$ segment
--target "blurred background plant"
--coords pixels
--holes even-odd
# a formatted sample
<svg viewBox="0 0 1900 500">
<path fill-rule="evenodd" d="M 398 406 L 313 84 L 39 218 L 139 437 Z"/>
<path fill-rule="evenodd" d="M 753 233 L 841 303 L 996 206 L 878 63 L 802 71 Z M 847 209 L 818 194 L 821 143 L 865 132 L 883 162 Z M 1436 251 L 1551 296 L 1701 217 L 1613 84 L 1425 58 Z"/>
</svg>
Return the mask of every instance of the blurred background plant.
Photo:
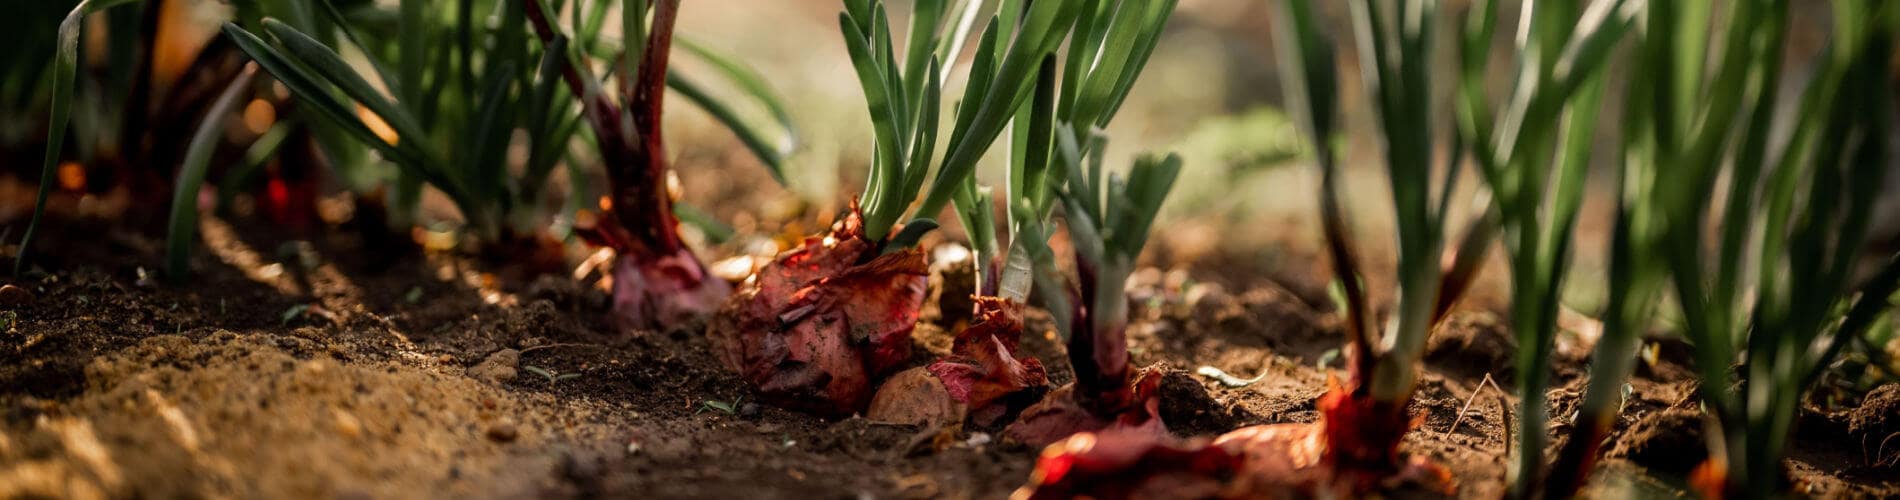
<svg viewBox="0 0 1900 500">
<path fill-rule="evenodd" d="M 372 249 L 407 241 L 428 184 L 459 208 L 454 217 L 491 246 L 501 240 L 555 242 L 533 227 L 560 220 L 558 237 L 572 224 L 568 213 L 593 199 L 582 166 L 595 159 L 573 155 L 581 118 L 564 88 L 536 77 L 542 56 L 530 43 L 517 1 L 462 1 L 449 10 L 417 1 L 383 4 L 366 1 L 308 2 L 249 0 L 226 6 L 192 0 L 117 1 L 84 2 L 66 24 L 74 42 L 69 51 L 72 73 L 57 72 L 52 41 L 9 53 L 8 65 L 27 68 L 8 81 L 9 106 L 47 108 L 47 122 L 10 121 L 7 130 L 47 129 L 44 166 L 60 183 L 41 183 L 49 195 L 117 190 L 136 196 L 118 208 L 93 213 L 122 220 L 162 208 L 173 177 L 190 180 L 173 197 L 192 202 L 173 221 L 186 222 L 197 208 L 198 182 L 214 179 L 219 208 L 261 209 L 273 224 L 301 229 L 318 222 L 318 196 L 338 189 L 353 194 Z M 777 178 L 796 136 L 783 105 L 760 76 L 735 59 L 702 45 L 688 44 L 716 85 L 707 86 L 681 75 L 668 81 L 738 137 Z M 237 148 L 213 147 L 197 173 L 177 171 L 193 124 L 245 57 L 238 48 L 264 60 L 266 70 L 287 78 L 259 84 L 257 98 L 242 107 L 244 132 L 204 136 Z M 590 53 L 611 54 L 620 48 L 603 37 L 607 15 L 619 2 L 576 0 L 566 11 Z M 173 223 L 170 274 L 182 275 L 192 224 Z M 558 165 L 568 165 L 564 211 L 546 188 Z M 9 156 L 24 156 L 27 133 L 8 133 Z M 722 235 L 728 229 L 690 209 L 691 219 Z M 231 18 L 230 36 L 210 36 L 204 28 Z M 76 84 L 80 91 L 70 97 L 34 98 Z M 126 29 L 118 20 L 134 13 L 144 29 Z M 562 256 L 557 248 L 541 253 L 557 267 Z M 268 45 L 251 31 L 263 32 L 284 45 Z M 99 133 L 104 127 L 124 131 L 111 138 Z M 121 109 L 152 109 L 150 113 L 125 113 Z M 257 185 L 257 196 L 238 198 Z M 24 108 L 17 116 L 41 116 Z M 131 2 L 141 7 L 108 8 Z"/>
<path fill-rule="evenodd" d="M 1700 4 L 1651 3 L 1636 65 L 1658 78 L 1631 81 L 1632 121 L 1639 132 L 1626 139 L 1627 181 L 1648 196 L 1640 202 L 1638 229 L 1660 231 L 1656 245 L 1671 274 L 1683 321 L 1681 332 L 1692 344 L 1705 386 L 1700 392 L 1709 416 L 1710 459 L 1696 470 L 1695 484 L 1708 495 L 1767 498 L 1789 487 L 1781 465 L 1807 390 L 1889 307 L 1889 297 L 1900 284 L 1900 254 L 1887 258 L 1871 276 L 1863 270 L 1876 260 L 1863 258 L 1892 155 L 1891 64 L 1896 33 L 1900 33 L 1900 7 L 1888 2 L 1833 1 L 1831 34 L 1812 60 L 1807 86 L 1782 90 L 1794 1 L 1737 1 L 1724 23 L 1710 23 L 1716 15 Z"/>
<path fill-rule="evenodd" d="M 394 12 L 373 10 L 355 15 L 366 21 L 356 22 L 326 3 L 320 9 L 369 70 L 354 68 L 334 48 L 284 22 L 268 19 L 262 22 L 276 46 L 233 24 L 225 32 L 304 101 L 399 167 L 393 180 L 393 214 L 399 228 L 414 217 L 424 183 L 449 196 L 472 234 L 504 255 L 529 256 L 549 254 L 550 269 L 560 267 L 562 252 L 535 250 L 554 243 L 541 228 L 558 208 L 545 206 L 547 183 L 583 128 L 575 89 L 561 83 L 563 73 L 576 65 L 606 64 L 624 89 L 632 88 L 631 77 L 644 44 L 623 46 L 609 41 L 602 29 L 611 7 L 618 7 L 626 23 L 644 23 L 644 2 L 552 2 L 547 12 L 571 12 L 572 47 L 584 57 L 572 58 L 567 44 L 544 45 L 534 39 L 522 1 L 460 1 L 451 14 L 419 0 L 400 1 Z M 732 111 L 734 104 L 717 98 L 682 76 L 666 81 L 733 129 L 776 176 L 793 135 L 775 95 L 747 67 L 702 47 L 691 52 L 716 63 L 710 66 L 777 118 L 783 131 L 770 137 Z M 567 161 L 572 200 L 591 199 L 577 161 Z M 647 180 L 664 199 L 670 171 L 663 168 L 650 172 Z M 393 13 L 396 26 L 364 31 L 356 25 L 371 25 Z M 627 159 L 601 155 L 585 161 L 623 162 Z M 637 38 L 644 28 L 625 32 Z M 593 137 L 594 142 L 623 139 Z M 607 165 L 612 173 L 623 165 Z"/>
</svg>

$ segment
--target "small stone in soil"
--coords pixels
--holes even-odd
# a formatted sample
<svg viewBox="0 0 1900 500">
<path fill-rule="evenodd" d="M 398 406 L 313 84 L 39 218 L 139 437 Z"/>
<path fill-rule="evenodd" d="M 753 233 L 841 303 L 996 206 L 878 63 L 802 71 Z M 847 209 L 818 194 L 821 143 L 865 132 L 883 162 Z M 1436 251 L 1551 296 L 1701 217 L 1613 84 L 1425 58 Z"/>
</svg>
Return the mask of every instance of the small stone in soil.
<svg viewBox="0 0 1900 500">
<path fill-rule="evenodd" d="M 518 432 L 513 424 L 505 423 L 499 423 L 488 428 L 485 433 L 486 437 L 494 441 L 502 443 L 506 443 L 514 441 L 518 436 Z"/>
<path fill-rule="evenodd" d="M 748 402 L 741 405 L 738 410 L 738 414 L 740 417 L 749 419 L 758 417 L 761 413 L 762 409 L 757 403 Z"/>
<path fill-rule="evenodd" d="M 8 285 L 0 286 L 0 307 L 9 307 L 26 305 L 34 300 L 34 295 L 29 291 L 24 288 L 14 285 Z"/>
</svg>

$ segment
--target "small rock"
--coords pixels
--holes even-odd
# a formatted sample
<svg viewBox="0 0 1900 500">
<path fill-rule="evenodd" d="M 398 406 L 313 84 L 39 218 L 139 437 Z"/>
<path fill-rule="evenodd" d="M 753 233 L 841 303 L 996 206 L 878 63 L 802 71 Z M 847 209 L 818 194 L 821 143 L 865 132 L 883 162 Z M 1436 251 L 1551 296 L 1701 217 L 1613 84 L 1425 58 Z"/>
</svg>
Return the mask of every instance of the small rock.
<svg viewBox="0 0 1900 500">
<path fill-rule="evenodd" d="M 748 402 L 741 405 L 738 410 L 738 415 L 743 418 L 749 419 L 756 418 L 761 414 L 762 410 L 761 406 L 758 403 Z"/>
<path fill-rule="evenodd" d="M 485 432 L 485 436 L 489 439 L 501 443 L 506 443 L 514 441 L 518 436 L 518 431 L 515 426 L 509 423 L 503 422 L 489 427 Z"/>
<path fill-rule="evenodd" d="M 8 285 L 0 286 L 0 307 L 7 307 L 22 306 L 31 303 L 35 297 L 31 292 L 24 288 L 10 284 Z"/>
<path fill-rule="evenodd" d="M 358 418 L 352 414 L 341 409 L 333 409 L 334 427 L 339 434 L 347 438 L 355 438 L 361 436 L 363 432 L 362 424 Z"/>
<path fill-rule="evenodd" d="M 968 409 L 952 398 L 941 380 L 923 367 L 917 367 L 892 375 L 876 392 L 864 416 L 875 422 L 943 427 L 962 422 Z"/>
<path fill-rule="evenodd" d="M 481 362 L 467 370 L 467 376 L 494 385 L 500 386 L 512 381 L 517 377 L 520 352 L 514 349 L 503 349 L 490 355 Z"/>
</svg>

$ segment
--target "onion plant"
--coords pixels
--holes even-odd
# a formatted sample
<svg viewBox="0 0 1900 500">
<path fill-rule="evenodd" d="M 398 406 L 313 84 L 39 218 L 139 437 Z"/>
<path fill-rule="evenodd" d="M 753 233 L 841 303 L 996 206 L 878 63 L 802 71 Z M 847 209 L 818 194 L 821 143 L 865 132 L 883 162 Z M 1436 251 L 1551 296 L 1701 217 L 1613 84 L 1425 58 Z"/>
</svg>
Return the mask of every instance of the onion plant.
<svg viewBox="0 0 1900 500">
<path fill-rule="evenodd" d="M 1274 20 L 1283 73 L 1291 77 L 1283 84 L 1301 129 L 1314 142 L 1315 159 L 1321 170 L 1320 214 L 1329 254 L 1342 292 L 1347 338 L 1348 379 L 1333 386 L 1319 403 L 1322 418 L 1318 434 L 1327 484 L 1346 483 L 1345 488 L 1362 489 L 1403 470 L 1397 444 L 1413 424 L 1408 407 L 1427 336 L 1475 273 L 1492 227 L 1483 219 L 1454 249 L 1456 257 L 1444 258 L 1448 209 L 1464 157 L 1463 142 L 1454 140 L 1442 167 L 1436 166 L 1441 130 L 1456 132 L 1437 120 L 1445 114 L 1434 105 L 1435 75 L 1430 59 L 1440 7 L 1436 1 L 1389 2 L 1368 0 L 1351 3 L 1363 84 L 1376 110 L 1383 133 L 1383 158 L 1394 204 L 1398 246 L 1396 312 L 1379 335 L 1359 273 L 1359 264 L 1341 197 L 1343 168 L 1335 138 L 1340 129 L 1334 45 L 1321 27 L 1311 4 L 1303 0 L 1282 0 Z M 1277 444 L 1292 453 L 1307 449 L 1290 442 Z M 1290 440 L 1288 433 L 1263 433 L 1275 440 Z"/>
<path fill-rule="evenodd" d="M 346 62 L 336 48 L 286 23 L 268 18 L 262 25 L 274 44 L 237 25 L 225 25 L 226 34 L 307 104 L 399 167 L 398 185 L 400 212 L 413 210 L 419 180 L 443 192 L 455 203 L 472 231 L 490 243 L 535 235 L 536 208 L 547 182 L 583 122 L 570 90 L 560 86 L 561 72 L 580 64 L 563 49 L 537 51 L 530 32 L 525 1 L 461 1 L 452 17 L 427 8 L 422 0 L 407 0 L 396 4 L 397 30 L 378 37 L 359 29 L 327 1 L 319 9 L 349 44 L 363 52 L 368 72 Z M 582 42 L 596 46 L 607 1 L 587 10 L 576 2 L 574 8 Z M 528 157 L 518 174 L 511 174 L 506 153 L 516 130 L 526 132 Z M 742 121 L 729 121 L 735 131 L 751 137 L 761 132 Z M 729 106 L 700 91 L 692 94 L 724 112 Z M 658 168 L 646 182 L 664 186 L 665 170 Z M 742 67 L 715 65 L 743 78 Z M 630 2 L 622 7 L 638 11 L 647 2 Z M 768 166 L 778 167 L 777 156 L 768 156 Z M 752 93 L 757 98 L 770 100 L 769 93 Z M 623 139 L 596 137 L 597 143 Z M 657 231 L 671 231 L 672 225 L 661 225 Z M 727 112 L 715 116 L 737 120 Z M 750 137 L 747 142 L 771 142 Z"/>
<path fill-rule="evenodd" d="M 1512 275 L 1511 324 L 1521 350 L 1514 357 L 1520 399 L 1512 492 L 1521 497 L 1531 496 L 1542 480 L 1548 417 L 1545 404 L 1563 282 L 1569 267 L 1573 233 L 1581 203 L 1605 89 L 1610 54 L 1641 10 L 1643 1 L 1601 0 L 1593 2 L 1549 1 L 1526 5 L 1515 47 L 1514 85 L 1504 107 L 1493 117 L 1483 89 L 1492 35 L 1495 31 L 1497 2 L 1480 2 L 1467 12 L 1457 110 L 1459 131 L 1492 194 Z M 1604 405 L 1626 378 L 1634 326 L 1617 322 L 1618 331 L 1602 346 L 1592 380 L 1592 418 L 1602 418 Z M 1630 275 L 1617 278 L 1618 295 L 1613 307 L 1634 307 L 1625 292 L 1641 291 Z M 1627 272 L 1622 258 L 1612 264 Z"/>
<path fill-rule="evenodd" d="M 731 291 L 728 284 L 710 274 L 682 240 L 676 228 L 680 222 L 666 184 L 669 166 L 662 131 L 662 108 L 667 81 L 682 81 L 669 78 L 669 63 L 680 2 L 676 0 L 632 1 L 623 4 L 627 44 L 623 58 L 615 64 L 620 74 L 617 103 L 583 64 L 568 60 L 567 41 L 549 17 L 554 10 L 539 0 L 522 0 L 528 18 L 550 54 L 543 63 L 544 85 L 553 86 L 557 78 L 564 81 L 570 94 L 577 97 L 598 144 L 601 158 L 607 163 L 612 192 L 595 221 L 583 221 L 579 228 L 588 239 L 618 252 L 613 278 L 614 317 L 625 327 L 651 329 L 683 328 L 711 314 Z"/>
<path fill-rule="evenodd" d="M 909 421 L 923 409 L 953 406 L 966 408 L 973 423 L 990 426 L 1039 397 L 1048 383 L 1039 360 L 1017 357 L 1016 350 L 1023 331 L 1022 315 L 1033 281 L 1033 264 L 1025 245 L 1041 245 L 1050 236 L 1042 231 L 1059 200 L 1056 189 L 1065 182 L 1069 163 L 1079 173 L 1086 154 L 1092 171 L 1100 173 L 1101 127 L 1105 127 L 1132 87 L 1156 44 L 1176 2 L 1085 1 L 1058 71 L 1058 54 L 1045 56 L 1036 74 L 1034 90 L 1011 119 L 1007 198 L 1023 205 L 1006 209 L 1011 238 L 1036 241 L 999 248 L 989 189 L 970 176 L 954 199 L 966 233 L 978 252 L 973 316 L 977 321 L 956 332 L 951 356 L 898 377 L 931 377 L 938 383 L 886 383 L 873 401 L 870 416 Z M 1001 2 L 999 22 L 1010 25 L 1026 4 L 1020 0 Z M 886 392 L 921 390 L 930 394 L 899 394 Z M 1085 143 L 1076 139 L 1079 133 L 1093 138 Z"/>
<path fill-rule="evenodd" d="M 1854 275 L 1890 154 L 1890 90 L 1884 82 L 1900 20 L 1900 7 L 1887 2 L 1848 0 L 1833 2 L 1832 36 L 1815 61 L 1811 80 L 1793 101 L 1794 113 L 1785 113 L 1781 86 L 1791 3 L 1785 0 L 1735 1 L 1724 23 L 1716 23 L 1706 6 L 1652 1 L 1644 18 L 1636 67 L 1649 77 L 1629 81 L 1630 117 L 1635 133 L 1625 144 L 1626 175 L 1651 218 L 1638 222 L 1659 225 L 1655 247 L 1671 273 L 1687 339 L 1694 345 L 1695 361 L 1702 374 L 1704 407 L 1709 414 L 1711 459 L 1698 469 L 1698 485 L 1711 495 L 1754 498 L 1775 496 L 1788 488 L 1780 464 L 1806 388 L 1831 364 L 1844 344 L 1872 324 L 1900 279 L 1900 260 L 1889 260 L 1881 271 L 1857 288 Z"/>
<path fill-rule="evenodd" d="M 280 21 L 263 21 L 274 45 L 235 25 L 226 25 L 227 35 L 303 100 L 403 169 L 396 188 L 412 208 L 419 179 L 447 194 L 490 250 L 533 267 L 559 265 L 558 246 L 535 228 L 544 187 L 583 122 L 590 124 L 612 185 L 598 217 L 581 219 L 583 236 L 619 252 L 614 279 L 614 316 L 625 329 L 681 328 L 709 313 L 730 289 L 723 281 L 711 277 L 679 236 L 659 116 L 666 82 L 679 87 L 752 144 L 771 144 L 722 102 L 684 78 L 669 78 L 667 67 L 677 3 L 632 1 L 622 3 L 629 41 L 624 55 L 613 62 L 619 73 L 618 103 L 602 90 L 586 58 L 575 55 L 548 15 L 563 5 L 526 1 L 461 2 L 452 21 L 432 17 L 419 0 L 397 4 L 400 31 L 384 41 L 363 38 L 331 4 L 322 7 L 344 38 L 363 51 L 373 74 L 359 73 L 330 47 Z M 573 7 L 581 48 L 597 47 L 606 1 L 587 9 L 577 1 Z M 714 55 L 712 64 L 774 110 L 780 107 L 751 73 L 729 59 Z M 516 131 L 525 132 L 527 157 L 518 174 L 511 173 L 507 150 Z M 755 148 L 776 175 L 780 160 L 778 149 Z M 370 75 L 385 83 L 389 96 L 369 83 Z M 394 64 L 386 66 L 379 55 L 394 52 Z M 368 113 L 353 112 L 350 101 L 362 104 Z"/>
<path fill-rule="evenodd" d="M 895 46 L 890 16 L 879 0 L 845 0 L 839 24 L 872 118 L 874 155 L 862 197 L 824 238 L 813 237 L 767 264 L 729 301 L 709 332 L 725 364 L 741 373 L 767 399 L 782 405 L 828 415 L 846 415 L 863 410 L 872 396 L 873 381 L 886 376 L 908 359 L 911 335 L 925 291 L 926 267 L 923 252 L 913 247 L 920 236 L 935 226 L 934 218 L 954 196 L 974 198 L 974 184 L 967 181 L 977 163 L 1032 94 L 1040 65 L 1066 40 L 1086 2 L 1080 0 L 1052 0 L 1029 3 L 1019 12 L 1006 8 L 990 19 L 978 40 L 961 102 L 955 106 L 942 155 L 938 155 L 946 61 L 956 61 L 981 9 L 969 2 L 954 10 L 948 0 L 922 0 L 912 6 L 905 46 Z M 897 223 L 920 195 L 925 200 L 900 230 Z"/>
<path fill-rule="evenodd" d="M 1060 201 L 1055 194 L 1067 174 L 1062 165 L 1091 155 L 1092 166 L 1099 170 L 1099 156 L 1093 156 L 1104 142 L 1097 131 L 1108 126 L 1133 87 L 1154 50 L 1177 1 L 1090 0 L 1084 3 L 1065 52 L 1060 57 L 1060 73 L 1055 55 L 1042 60 L 1033 97 L 1012 117 L 1006 210 L 1009 236 L 1044 239 L 1048 236 L 1022 233 L 1026 225 L 1042 225 Z M 978 254 L 980 292 L 1019 302 L 1027 300 L 1031 278 L 1027 253 L 1014 247 L 1000 248 L 994 225 L 986 218 L 989 196 L 976 196 L 974 200 L 962 195 L 987 192 L 986 186 L 963 190 L 956 201 L 968 235 Z M 1006 14 L 1022 10 L 1024 0 L 1003 1 L 1000 10 Z M 1017 200 L 1029 200 L 1028 210 L 1017 210 Z M 974 176 L 965 182 L 976 183 Z"/>
<path fill-rule="evenodd" d="M 1176 155 L 1142 155 L 1125 176 L 1111 173 L 1105 179 L 1097 161 L 1084 170 L 1080 161 L 1065 161 L 1066 185 L 1058 189 L 1075 264 L 1076 281 L 1073 285 L 1057 271 L 1055 256 L 1044 240 L 1028 236 L 1045 234 L 1036 219 L 1022 220 L 1017 243 L 1032 260 L 1036 286 L 1044 290 L 1040 296 L 1066 343 L 1068 357 L 1075 374 L 1075 384 L 1054 392 L 1041 403 L 1024 410 L 1020 420 L 1005 431 L 1009 438 L 1034 445 L 1047 444 L 1081 431 L 1094 431 L 1109 427 L 1146 429 L 1158 434 L 1166 433 L 1158 411 L 1160 372 L 1131 368 L 1127 346 L 1128 303 L 1124 286 L 1148 238 L 1154 220 L 1179 174 L 1182 160 Z M 1016 211 L 1035 210 L 1032 200 L 1019 200 Z"/>
<path fill-rule="evenodd" d="M 225 25 L 228 36 L 316 111 L 339 124 L 401 168 L 406 179 L 421 179 L 454 200 L 470 227 L 487 240 L 499 240 L 505 231 L 532 234 L 533 208 L 581 121 L 556 78 L 564 51 L 535 51 L 523 11 L 512 2 L 460 2 L 453 15 L 432 12 L 419 0 L 397 5 L 397 31 L 370 37 L 326 1 L 319 7 L 346 41 L 362 51 L 372 72 L 360 72 L 315 35 L 270 18 L 261 23 L 276 45 L 236 25 Z M 516 128 L 527 132 L 529 157 L 521 175 L 509 175 L 505 151 Z M 585 39 L 599 37 L 600 23 L 583 23 Z M 372 76 L 389 91 L 371 85 Z"/>
<path fill-rule="evenodd" d="M 1124 284 L 1147 237 L 1147 229 L 1179 173 L 1179 157 L 1141 158 L 1126 178 L 1112 174 L 1104 187 L 1102 161 L 1106 140 L 1102 133 L 1129 94 L 1153 52 L 1177 1 L 1092 0 L 1084 3 L 1058 71 L 1055 54 L 1043 60 L 1032 99 L 1013 118 L 1006 200 L 1010 246 L 999 251 L 991 224 L 969 222 L 989 215 L 959 198 L 958 204 L 978 253 L 979 305 L 1018 307 L 1029 299 L 1031 287 L 1040 281 L 1047 306 L 1058 317 L 1079 315 L 1082 321 L 1061 329 L 1077 382 L 1066 391 L 1059 390 L 1025 411 L 1009 435 L 1022 443 L 1045 444 L 1077 432 L 1097 430 L 1111 422 L 1162 425 L 1153 408 L 1158 373 L 1138 373 L 1129 366 L 1125 335 L 1127 320 Z M 1057 206 L 1065 207 L 1082 289 L 1078 300 L 1069 301 L 1067 281 L 1055 279 L 1052 256 L 1047 249 L 1049 219 Z M 1019 321 L 1004 343 L 1013 347 L 1021 328 Z M 1006 13 L 1018 2 L 1004 2 Z M 955 377 L 944 377 L 946 385 L 954 385 Z M 987 195 L 976 206 L 988 207 Z"/>
</svg>

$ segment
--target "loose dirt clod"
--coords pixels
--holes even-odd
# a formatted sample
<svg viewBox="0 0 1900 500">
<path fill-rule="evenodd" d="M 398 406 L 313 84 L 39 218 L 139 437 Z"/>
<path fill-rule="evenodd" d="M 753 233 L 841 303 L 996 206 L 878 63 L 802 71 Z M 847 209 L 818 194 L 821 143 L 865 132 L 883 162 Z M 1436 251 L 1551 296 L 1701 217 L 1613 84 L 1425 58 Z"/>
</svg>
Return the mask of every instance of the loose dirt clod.
<svg viewBox="0 0 1900 500">
<path fill-rule="evenodd" d="M 480 363 L 468 369 L 468 376 L 475 379 L 499 386 L 513 381 L 518 375 L 518 366 L 520 355 L 520 351 L 513 349 L 503 349 L 490 355 Z"/>
<path fill-rule="evenodd" d="M 1622 458 L 1657 471 L 1684 476 L 1708 457 L 1707 447 L 1703 437 L 1702 417 L 1697 411 L 1681 408 L 1670 408 L 1646 416 L 1636 422 L 1621 441 L 1609 451 L 1609 457 Z"/>
<path fill-rule="evenodd" d="M 1848 432 L 1854 438 L 1860 440 L 1865 448 L 1867 457 L 1872 465 L 1888 468 L 1900 468 L 1900 383 L 1889 383 L 1870 391 L 1863 399 L 1859 407 L 1850 412 L 1848 419 Z"/>
</svg>

